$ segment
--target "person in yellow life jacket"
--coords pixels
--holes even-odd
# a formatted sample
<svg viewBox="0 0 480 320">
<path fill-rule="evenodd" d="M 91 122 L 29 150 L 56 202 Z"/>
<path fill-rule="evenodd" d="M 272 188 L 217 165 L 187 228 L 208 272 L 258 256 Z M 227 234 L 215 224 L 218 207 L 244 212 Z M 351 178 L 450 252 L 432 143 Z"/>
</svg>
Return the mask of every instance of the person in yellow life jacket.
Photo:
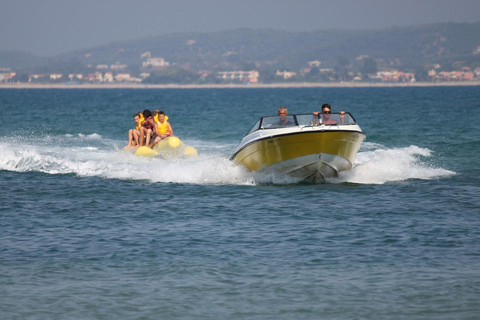
<svg viewBox="0 0 480 320">
<path fill-rule="evenodd" d="M 145 120 L 143 113 L 141 111 L 136 114 L 138 114 L 140 118 L 139 124 L 140 128 L 141 126 Z"/>
<path fill-rule="evenodd" d="M 134 114 L 133 118 L 135 123 L 135 129 L 130 129 L 128 133 L 128 136 L 129 140 L 128 145 L 123 148 L 124 149 L 135 148 L 139 146 L 140 131 L 142 124 L 145 121 L 140 120 L 143 118 L 143 114 L 141 112 L 137 112 L 139 113 Z"/>
<path fill-rule="evenodd" d="M 158 122 L 158 115 L 160 111 L 161 110 L 154 110 L 152 113 L 152 115 L 154 122 Z"/>
<path fill-rule="evenodd" d="M 160 110 L 154 110 L 154 112 L 152 114 L 153 117 L 155 122 L 158 123 L 159 121 L 159 116 Z M 168 121 L 169 118 L 166 114 L 165 117 L 165 121 Z"/>
<path fill-rule="evenodd" d="M 157 126 L 158 134 L 155 136 L 151 145 L 152 148 L 161 140 L 173 135 L 173 130 L 170 124 L 167 120 L 167 115 L 166 117 L 164 111 L 159 111 L 158 115 L 158 119 Z"/>
</svg>

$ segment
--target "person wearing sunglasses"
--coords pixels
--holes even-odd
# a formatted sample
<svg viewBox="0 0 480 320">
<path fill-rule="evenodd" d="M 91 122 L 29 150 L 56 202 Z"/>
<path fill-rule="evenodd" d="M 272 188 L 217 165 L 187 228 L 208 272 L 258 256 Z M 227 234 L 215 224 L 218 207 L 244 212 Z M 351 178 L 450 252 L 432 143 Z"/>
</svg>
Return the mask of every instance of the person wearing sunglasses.
<svg viewBox="0 0 480 320">
<path fill-rule="evenodd" d="M 321 108 L 322 110 L 320 114 L 318 111 L 313 113 L 314 115 L 314 124 L 318 125 L 319 124 L 319 120 L 321 117 L 321 121 L 320 123 L 327 125 L 334 125 L 338 123 L 336 120 L 330 118 L 331 111 L 332 109 L 330 105 L 328 104 L 323 104 Z M 340 118 L 343 124 L 343 119 L 345 112 L 341 110 L 340 114 Z"/>
</svg>

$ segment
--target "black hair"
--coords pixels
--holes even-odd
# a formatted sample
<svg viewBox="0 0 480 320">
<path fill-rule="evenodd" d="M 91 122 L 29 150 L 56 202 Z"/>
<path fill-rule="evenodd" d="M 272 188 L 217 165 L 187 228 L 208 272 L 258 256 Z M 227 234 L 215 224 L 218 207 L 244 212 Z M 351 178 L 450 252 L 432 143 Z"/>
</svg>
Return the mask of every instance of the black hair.
<svg viewBox="0 0 480 320">
<path fill-rule="evenodd" d="M 159 111 L 159 116 L 161 114 L 165 115 L 165 112 L 162 110 Z"/>
<path fill-rule="evenodd" d="M 150 117 L 151 117 L 151 111 L 147 109 L 146 108 L 143 112 L 144 118 L 146 119 Z"/>
</svg>

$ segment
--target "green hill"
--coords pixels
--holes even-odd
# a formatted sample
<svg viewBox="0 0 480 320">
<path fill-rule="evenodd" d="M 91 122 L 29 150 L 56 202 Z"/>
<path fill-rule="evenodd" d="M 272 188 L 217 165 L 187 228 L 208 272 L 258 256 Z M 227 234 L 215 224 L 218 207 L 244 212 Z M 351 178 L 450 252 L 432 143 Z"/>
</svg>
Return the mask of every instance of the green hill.
<svg viewBox="0 0 480 320">
<path fill-rule="evenodd" d="M 152 57 L 161 57 L 174 66 L 192 71 L 207 70 L 241 70 L 247 69 L 272 70 L 276 69 L 296 71 L 307 66 L 309 61 L 318 60 L 322 62 L 321 68 L 332 68 L 338 65 L 340 57 L 356 69 L 361 68 L 361 56 L 368 56 L 376 60 L 379 67 L 392 67 L 405 71 L 412 70 L 430 64 L 441 64 L 444 69 L 453 68 L 453 62 L 460 61 L 471 67 L 480 67 L 480 54 L 473 54 L 473 50 L 480 45 L 480 22 L 476 23 L 444 23 L 403 27 L 395 27 L 378 30 L 326 30 L 310 32 L 291 32 L 287 31 L 242 29 L 211 33 L 182 33 L 114 43 L 76 51 L 50 58 L 41 58 L 24 53 L 0 51 L 0 67 L 9 67 L 25 72 L 41 71 L 62 72 L 81 72 L 88 69 L 87 65 L 110 64 L 116 63 L 127 64 L 129 71 L 138 71 L 142 64 L 141 54 L 149 51 Z"/>
</svg>

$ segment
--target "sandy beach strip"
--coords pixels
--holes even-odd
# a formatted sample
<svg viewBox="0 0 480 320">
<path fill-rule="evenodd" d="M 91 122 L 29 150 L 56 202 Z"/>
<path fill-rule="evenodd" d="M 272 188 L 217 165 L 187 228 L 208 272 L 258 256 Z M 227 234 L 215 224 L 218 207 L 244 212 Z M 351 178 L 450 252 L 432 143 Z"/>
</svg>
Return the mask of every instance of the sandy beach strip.
<svg viewBox="0 0 480 320">
<path fill-rule="evenodd" d="M 346 82 L 324 83 L 316 83 L 304 82 L 257 84 L 144 84 L 122 83 L 97 83 L 93 84 L 89 83 L 78 84 L 56 83 L 47 83 L 43 84 L 35 83 L 0 83 L 0 89 L 218 89 L 241 88 L 249 88 L 253 89 L 258 88 L 367 88 L 402 87 L 423 87 L 462 86 L 480 86 L 480 81 L 464 81 L 460 82 L 426 82 L 404 83 L 368 83 Z"/>
</svg>

